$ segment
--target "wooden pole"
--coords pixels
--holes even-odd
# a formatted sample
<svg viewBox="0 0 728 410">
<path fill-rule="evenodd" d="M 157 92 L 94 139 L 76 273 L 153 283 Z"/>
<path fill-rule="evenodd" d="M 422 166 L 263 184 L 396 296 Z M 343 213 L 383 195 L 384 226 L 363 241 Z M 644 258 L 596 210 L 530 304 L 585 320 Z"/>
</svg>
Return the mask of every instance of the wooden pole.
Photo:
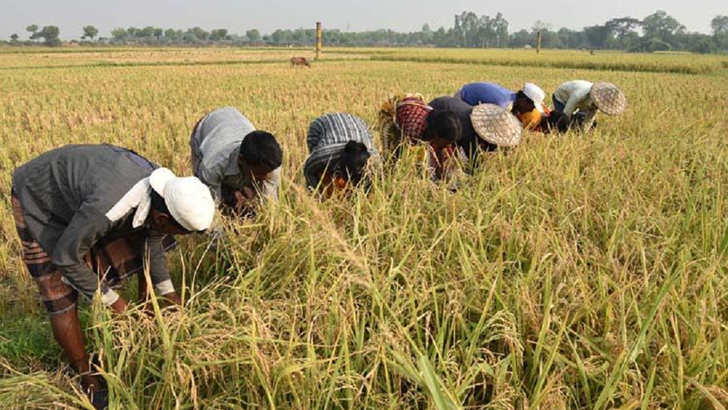
<svg viewBox="0 0 728 410">
<path fill-rule="evenodd" d="M 322 23 L 317 21 L 316 26 L 316 35 L 315 56 L 315 61 L 319 61 L 320 55 L 322 48 Z"/>
<path fill-rule="evenodd" d="M 542 35 L 541 31 L 538 31 L 536 36 L 537 46 L 536 48 L 537 54 L 540 54 L 541 48 L 541 43 Z"/>
</svg>

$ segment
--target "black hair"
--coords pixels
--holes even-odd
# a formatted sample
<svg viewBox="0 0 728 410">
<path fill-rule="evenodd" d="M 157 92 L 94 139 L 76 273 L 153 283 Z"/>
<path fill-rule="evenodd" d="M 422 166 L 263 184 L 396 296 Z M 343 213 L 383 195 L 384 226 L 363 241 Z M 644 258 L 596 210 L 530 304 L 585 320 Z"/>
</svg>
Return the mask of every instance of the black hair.
<svg viewBox="0 0 728 410">
<path fill-rule="evenodd" d="M 351 140 L 347 143 L 339 160 L 338 169 L 340 176 L 357 185 L 364 177 L 367 163 L 371 155 L 368 150 L 365 144 Z"/>
<path fill-rule="evenodd" d="M 569 120 L 564 113 L 557 111 L 552 111 L 549 116 L 543 116 L 541 122 L 541 129 L 547 133 L 565 133 L 572 129 L 581 129 L 586 118 L 586 113 L 580 111 L 573 114 Z M 596 127 L 596 121 L 592 124 L 592 128 Z"/>
<path fill-rule="evenodd" d="M 171 222 L 176 228 L 181 230 L 184 232 L 190 232 L 187 228 L 183 227 L 172 215 L 168 208 L 166 203 L 163 197 L 152 188 L 151 201 L 152 208 L 158 212 L 163 214 L 168 215 Z"/>
<path fill-rule="evenodd" d="M 516 99 L 513 105 L 512 112 L 515 113 L 519 111 L 520 111 L 518 103 L 519 101 L 523 101 L 528 104 L 533 105 L 533 106 L 532 110 L 536 108 L 536 102 L 534 101 L 521 90 L 519 90 L 516 94 Z"/>
<path fill-rule="evenodd" d="M 587 112 L 580 110 L 573 114 L 571 118 L 570 127 L 575 128 L 581 129 L 586 121 L 587 116 Z M 590 129 L 597 128 L 597 122 L 598 121 L 594 120 L 591 125 Z M 590 130 L 585 130 L 588 131 Z"/>
<path fill-rule="evenodd" d="M 491 143 L 480 138 L 478 138 L 478 144 L 481 150 L 485 152 L 492 152 L 497 150 L 498 149 L 498 145 Z"/>
<path fill-rule="evenodd" d="M 462 131 L 460 121 L 458 117 L 454 112 L 447 110 L 432 110 L 427 117 L 427 126 L 423 135 L 423 140 L 427 141 L 431 141 L 437 137 L 445 139 L 454 143 L 460 141 L 462 135 Z"/>
<path fill-rule="evenodd" d="M 271 171 L 281 166 L 282 162 L 282 150 L 280 146 L 273 135 L 264 131 L 253 131 L 245 136 L 240 145 L 239 157 L 245 162 L 255 167 L 263 167 Z"/>
<path fill-rule="evenodd" d="M 552 133 L 563 133 L 568 131 L 569 127 L 569 122 L 563 113 L 559 111 L 553 111 L 548 115 L 543 115 L 541 118 L 540 127 L 543 132 L 547 134 Z"/>
</svg>

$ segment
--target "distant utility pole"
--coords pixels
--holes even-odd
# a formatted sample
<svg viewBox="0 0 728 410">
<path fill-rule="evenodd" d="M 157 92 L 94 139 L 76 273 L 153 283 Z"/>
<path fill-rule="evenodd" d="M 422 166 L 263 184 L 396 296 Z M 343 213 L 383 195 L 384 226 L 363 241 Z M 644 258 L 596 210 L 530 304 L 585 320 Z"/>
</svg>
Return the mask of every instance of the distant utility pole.
<svg viewBox="0 0 728 410">
<path fill-rule="evenodd" d="M 315 56 L 315 61 L 319 60 L 322 47 L 322 23 L 317 21 L 316 26 L 316 35 Z"/>
<path fill-rule="evenodd" d="M 536 37 L 537 46 L 536 48 L 537 54 L 540 54 L 541 48 L 542 32 L 540 31 L 538 31 Z"/>
</svg>

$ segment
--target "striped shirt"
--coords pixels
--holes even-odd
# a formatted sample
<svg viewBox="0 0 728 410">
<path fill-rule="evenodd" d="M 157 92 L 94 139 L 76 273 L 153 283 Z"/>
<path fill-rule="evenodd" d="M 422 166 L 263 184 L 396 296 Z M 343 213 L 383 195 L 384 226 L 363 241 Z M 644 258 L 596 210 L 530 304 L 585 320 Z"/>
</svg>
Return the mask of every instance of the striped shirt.
<svg viewBox="0 0 728 410">
<path fill-rule="evenodd" d="M 238 190 L 246 187 L 258 192 L 265 198 L 276 200 L 281 176 L 281 166 L 267 175 L 265 179 L 259 182 L 254 180 L 248 175 L 242 175 L 238 162 L 240 144 L 247 135 L 256 130 L 251 121 L 233 107 L 223 107 L 209 113 L 201 120 L 191 138 L 191 145 L 194 167 L 194 174 L 204 183 L 209 186 L 214 198 L 219 202 L 221 198 L 221 190 L 223 185 Z"/>
<path fill-rule="evenodd" d="M 310 154 L 304 165 L 304 174 L 309 187 L 314 188 L 318 186 L 321 172 L 327 168 L 337 163 L 348 141 L 354 141 L 364 143 L 372 156 L 378 155 L 376 150 L 373 146 L 373 140 L 365 122 L 361 118 L 345 113 L 329 113 L 315 119 L 310 126 L 307 136 L 307 143 Z"/>
</svg>

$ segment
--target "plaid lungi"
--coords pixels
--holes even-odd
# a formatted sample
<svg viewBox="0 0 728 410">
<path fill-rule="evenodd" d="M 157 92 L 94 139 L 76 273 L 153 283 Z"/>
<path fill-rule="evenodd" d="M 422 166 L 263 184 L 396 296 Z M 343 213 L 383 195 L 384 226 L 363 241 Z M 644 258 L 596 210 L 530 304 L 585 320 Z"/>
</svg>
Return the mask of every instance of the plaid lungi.
<svg viewBox="0 0 728 410">
<path fill-rule="evenodd" d="M 23 245 L 23 260 L 31 276 L 37 284 L 41 298 L 48 312 L 52 315 L 61 314 L 75 307 L 78 299 L 78 291 L 64 281 L 61 270 L 51 262 L 51 257 L 32 236 L 24 217 L 19 199 L 13 193 L 12 198 L 12 209 L 17 231 Z M 147 236 L 146 230 L 142 229 L 120 238 L 107 239 L 103 237 L 85 256 L 85 261 L 109 287 L 118 287 L 124 279 L 142 270 L 145 250 L 144 242 Z M 171 236 L 165 236 L 163 242 L 166 252 L 177 244 Z"/>
</svg>

